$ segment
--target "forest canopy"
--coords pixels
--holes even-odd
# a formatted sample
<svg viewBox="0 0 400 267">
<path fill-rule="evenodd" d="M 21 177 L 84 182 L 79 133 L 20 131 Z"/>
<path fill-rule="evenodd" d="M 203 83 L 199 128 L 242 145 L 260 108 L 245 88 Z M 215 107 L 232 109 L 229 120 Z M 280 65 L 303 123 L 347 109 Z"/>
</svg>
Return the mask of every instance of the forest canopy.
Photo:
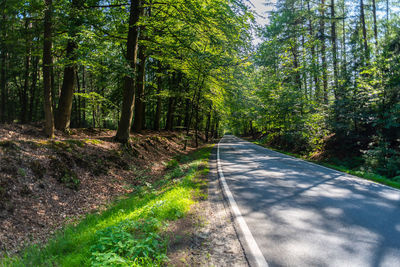
<svg viewBox="0 0 400 267">
<path fill-rule="evenodd" d="M 372 170 L 389 177 L 398 177 L 400 173 L 400 95 L 400 35 L 399 2 L 394 0 L 320 0 L 316 1 L 296 0 L 278 0 L 269 16 L 269 25 L 256 25 L 250 2 L 245 0 L 159 0 L 104 1 L 88 0 L 35 0 L 27 1 L 1 0 L 0 33 L 0 122 L 5 123 L 45 123 L 45 132 L 50 137 L 54 135 L 54 128 L 65 131 L 72 127 L 99 127 L 116 129 L 116 139 L 121 142 L 128 141 L 130 131 L 140 132 L 145 129 L 185 130 L 205 133 L 206 138 L 227 132 L 262 137 L 265 143 L 287 151 L 350 159 L 352 165 Z M 253 41 L 255 30 L 262 42 L 256 46 Z"/>
</svg>

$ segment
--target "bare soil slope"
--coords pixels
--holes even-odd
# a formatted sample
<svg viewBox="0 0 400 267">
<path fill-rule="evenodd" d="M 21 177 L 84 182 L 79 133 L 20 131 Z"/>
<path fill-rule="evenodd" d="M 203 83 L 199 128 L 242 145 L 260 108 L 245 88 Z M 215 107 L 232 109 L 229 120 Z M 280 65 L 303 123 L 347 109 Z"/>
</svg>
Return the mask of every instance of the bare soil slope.
<svg viewBox="0 0 400 267">
<path fill-rule="evenodd" d="M 3 251 L 17 252 L 25 242 L 44 242 L 56 230 L 66 223 L 75 221 L 81 216 L 89 212 L 99 212 L 111 201 L 131 191 L 136 186 L 159 179 L 164 171 L 165 167 L 163 163 L 169 160 L 178 153 L 184 153 L 194 149 L 189 145 L 184 152 L 184 134 L 177 132 L 155 132 L 147 131 L 142 134 L 133 134 L 128 145 L 123 145 L 113 141 L 114 131 L 104 130 L 77 129 L 71 131 L 70 136 L 59 132 L 54 140 L 49 140 L 43 137 L 40 128 L 34 126 L 20 125 L 0 125 L 0 256 Z"/>
</svg>

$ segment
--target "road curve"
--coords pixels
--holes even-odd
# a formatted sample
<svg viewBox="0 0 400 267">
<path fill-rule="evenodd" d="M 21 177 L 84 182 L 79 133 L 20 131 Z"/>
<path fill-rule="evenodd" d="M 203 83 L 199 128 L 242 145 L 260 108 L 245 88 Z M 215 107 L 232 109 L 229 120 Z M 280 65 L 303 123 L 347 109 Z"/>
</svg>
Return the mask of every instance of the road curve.
<svg viewBox="0 0 400 267">
<path fill-rule="evenodd" d="M 400 266 L 400 191 L 392 188 L 350 176 L 346 174 L 284 155 L 245 141 L 227 134 L 219 144 L 220 165 L 227 184 L 246 223 L 269 266 L 356 266 L 365 267 L 386 266 L 395 267 Z"/>
</svg>

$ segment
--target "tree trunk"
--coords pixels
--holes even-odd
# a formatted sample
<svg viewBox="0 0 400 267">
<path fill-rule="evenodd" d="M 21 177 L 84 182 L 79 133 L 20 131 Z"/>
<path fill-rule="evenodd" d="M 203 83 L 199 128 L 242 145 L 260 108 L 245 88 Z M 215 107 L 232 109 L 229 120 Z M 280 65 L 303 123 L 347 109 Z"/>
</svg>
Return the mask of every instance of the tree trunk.
<svg viewBox="0 0 400 267">
<path fill-rule="evenodd" d="M 340 98 L 339 97 L 338 90 L 339 92 L 338 75 L 338 71 L 337 50 L 337 44 L 336 27 L 335 6 L 335 1 L 331 0 L 331 6 L 330 4 L 331 10 L 331 37 L 332 47 L 333 67 L 333 72 L 334 84 L 335 88 L 334 90 L 336 99 Z"/>
<path fill-rule="evenodd" d="M 71 114 L 72 108 L 73 96 L 75 84 L 75 70 L 76 68 L 75 63 L 69 63 L 64 69 L 63 80 L 59 102 L 56 116 L 55 125 L 58 130 L 64 131 L 68 129 L 70 125 Z M 74 41 L 70 40 L 67 44 L 66 55 L 67 59 L 73 62 L 76 60 L 75 51 L 78 45 Z"/>
<path fill-rule="evenodd" d="M 77 99 L 76 107 L 77 107 L 76 113 L 77 119 L 77 127 L 81 128 L 82 127 L 81 114 L 81 101 L 82 97 L 80 95 Z M 78 70 L 77 70 L 75 74 L 76 76 L 77 88 L 77 92 L 80 93 L 81 93 L 81 88 L 79 79 Z"/>
<path fill-rule="evenodd" d="M 134 106 L 135 96 L 135 89 L 134 82 L 135 84 L 134 74 L 136 70 L 137 53 L 138 43 L 138 27 L 137 23 L 140 17 L 141 12 L 140 9 L 141 0 L 131 0 L 130 10 L 129 27 L 127 45 L 127 50 L 126 59 L 129 63 L 132 74 L 124 76 L 124 86 L 123 101 L 122 106 L 121 115 L 116 136 L 116 140 L 120 142 L 127 142 L 129 138 Z"/>
<path fill-rule="evenodd" d="M 138 50 L 139 64 L 137 73 L 136 86 L 135 110 L 134 116 L 133 129 L 134 131 L 139 133 L 142 131 L 144 118 L 143 108 L 144 106 L 144 100 L 145 78 L 145 70 L 146 62 L 145 47 L 141 45 Z"/>
<path fill-rule="evenodd" d="M 157 94 L 156 99 L 157 99 L 156 103 L 156 107 L 154 119 L 154 125 L 153 127 L 155 131 L 159 131 L 160 129 L 161 112 L 162 106 L 162 100 L 160 94 L 162 90 L 162 77 L 161 75 L 162 71 L 162 67 L 161 62 L 158 62 L 158 66 L 157 85 Z"/>
<path fill-rule="evenodd" d="M 82 100 L 82 127 L 86 127 L 86 100 L 84 97 Z M 85 75 L 85 68 L 83 65 L 82 70 L 82 93 L 86 93 Z"/>
<path fill-rule="evenodd" d="M 323 98 L 324 104 L 328 104 L 328 89 L 327 68 L 326 53 L 325 32 L 325 0 L 321 0 L 320 15 L 321 15 L 320 22 L 320 28 L 321 48 L 321 52 L 322 70 L 323 90 Z"/>
<path fill-rule="evenodd" d="M 386 34 L 388 34 L 389 30 L 389 14 L 390 10 L 389 9 L 389 0 L 386 0 Z"/>
<path fill-rule="evenodd" d="M 6 51 L 3 47 L 1 53 L 1 65 L 0 82 L 1 98 L 0 117 L 0 122 L 4 122 L 7 121 L 6 111 L 7 109 L 7 103 L 6 98 L 7 100 L 6 81 Z"/>
<path fill-rule="evenodd" d="M 34 114 L 36 109 L 35 104 L 36 93 L 38 76 L 38 71 L 39 57 L 35 56 L 33 61 L 33 65 L 32 80 L 30 92 L 29 119 L 29 121 L 33 121 L 35 119 Z"/>
<path fill-rule="evenodd" d="M 20 101 L 21 105 L 20 122 L 22 123 L 26 123 L 28 115 L 27 113 L 28 109 L 28 97 L 29 79 L 29 75 L 31 56 L 31 46 L 29 28 L 31 28 L 31 24 L 27 18 L 25 21 L 25 38 L 26 36 L 25 45 L 25 64 L 24 83 L 23 90 L 21 93 L 21 97 Z"/>
<path fill-rule="evenodd" d="M 175 98 L 173 97 L 169 97 L 168 106 L 167 117 L 165 130 L 170 131 L 174 130 L 173 129 L 174 113 L 175 102 Z"/>
<path fill-rule="evenodd" d="M 208 112 L 206 125 L 205 134 L 206 142 L 210 141 L 209 140 L 209 133 L 211 121 L 212 107 L 211 103 L 209 107 L 209 112 Z"/>
<path fill-rule="evenodd" d="M 372 0 L 373 15 L 374 27 L 375 46 L 377 47 L 375 47 L 377 50 L 378 46 L 378 32 L 377 25 L 376 8 L 376 0 Z"/>
<path fill-rule="evenodd" d="M 367 33 L 365 21 L 364 6 L 364 1 L 362 0 L 360 0 L 360 16 L 362 28 L 363 38 L 364 52 L 365 58 L 365 62 L 366 64 L 369 60 L 369 53 L 367 37 Z"/>
<path fill-rule="evenodd" d="M 342 13 L 343 19 L 342 24 L 342 69 L 342 78 L 345 78 L 347 75 L 347 69 L 346 46 L 346 35 L 345 22 L 346 12 L 345 3 L 343 0 L 342 9 Z"/>
<path fill-rule="evenodd" d="M 43 75 L 44 97 L 45 125 L 45 134 L 50 138 L 54 138 L 54 121 L 52 105 L 51 92 L 51 70 L 53 62 L 52 61 L 52 0 L 45 0 L 44 30 L 43 53 Z"/>
</svg>

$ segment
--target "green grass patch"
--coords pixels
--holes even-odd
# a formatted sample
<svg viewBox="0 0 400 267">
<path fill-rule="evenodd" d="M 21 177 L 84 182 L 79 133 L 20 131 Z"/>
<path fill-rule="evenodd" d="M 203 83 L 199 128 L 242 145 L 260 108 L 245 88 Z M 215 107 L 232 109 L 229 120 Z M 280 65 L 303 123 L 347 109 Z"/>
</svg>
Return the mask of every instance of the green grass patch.
<svg viewBox="0 0 400 267">
<path fill-rule="evenodd" d="M 163 231 L 169 222 L 185 216 L 195 202 L 196 196 L 203 194 L 200 188 L 205 185 L 201 183 L 199 177 L 208 173 L 208 160 L 212 146 L 208 146 L 189 155 L 169 170 L 165 178 L 155 183 L 135 188 L 135 192 L 124 199 L 114 203 L 106 210 L 99 214 L 90 214 L 76 225 L 69 225 L 59 232 L 44 246 L 31 245 L 17 255 L 9 256 L 0 259 L 0 266 L 159 266 L 167 264 L 167 247 L 168 241 L 163 233 Z"/>
<path fill-rule="evenodd" d="M 393 180 L 378 174 L 365 171 L 361 170 L 353 169 L 352 170 L 351 165 L 348 161 L 342 161 L 342 162 L 337 159 L 335 159 L 331 162 L 318 161 L 312 160 L 303 155 L 296 154 L 284 151 L 267 146 L 261 142 L 257 141 L 250 141 L 258 145 L 265 147 L 274 151 L 294 157 L 302 159 L 306 161 L 310 162 L 330 168 L 336 170 L 356 176 L 362 178 L 378 183 L 386 185 L 395 188 L 400 189 L 400 180 Z"/>
</svg>

